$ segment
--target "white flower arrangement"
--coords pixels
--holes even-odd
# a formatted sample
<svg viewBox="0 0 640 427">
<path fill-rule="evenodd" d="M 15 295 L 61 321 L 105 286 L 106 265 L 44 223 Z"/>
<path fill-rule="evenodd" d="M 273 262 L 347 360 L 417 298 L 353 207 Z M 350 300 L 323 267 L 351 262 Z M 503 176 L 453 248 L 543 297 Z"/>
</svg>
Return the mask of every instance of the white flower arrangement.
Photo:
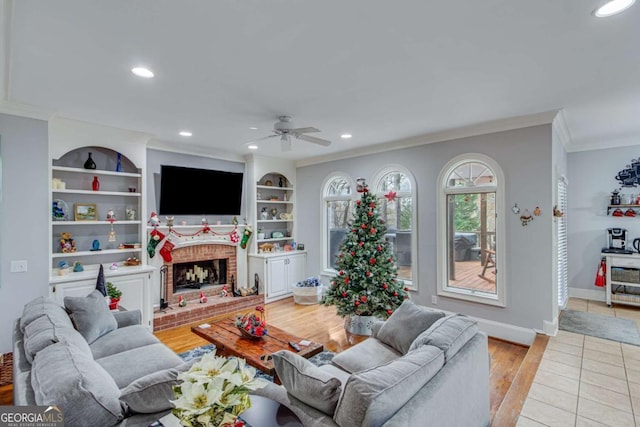
<svg viewBox="0 0 640 427">
<path fill-rule="evenodd" d="M 237 417 L 251 406 L 249 391 L 261 388 L 268 384 L 264 379 L 255 378 L 256 369 L 246 364 L 245 359 L 235 358 L 228 358 L 216 356 L 214 351 L 203 356 L 199 362 L 194 363 L 189 370 L 178 375 L 178 379 L 184 382 L 173 387 L 176 399 L 170 402 L 176 407 L 171 412 L 179 419 L 182 426 L 193 427 L 209 427 L 228 426 L 235 427 L 245 425 L 241 421 L 237 421 Z"/>
</svg>

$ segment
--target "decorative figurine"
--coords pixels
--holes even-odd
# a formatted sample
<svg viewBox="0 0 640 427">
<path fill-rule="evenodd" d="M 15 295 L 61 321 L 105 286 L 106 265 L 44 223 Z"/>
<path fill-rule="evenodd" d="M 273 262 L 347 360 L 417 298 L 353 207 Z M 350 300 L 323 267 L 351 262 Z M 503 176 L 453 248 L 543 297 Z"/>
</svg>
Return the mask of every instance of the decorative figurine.
<svg viewBox="0 0 640 427">
<path fill-rule="evenodd" d="M 168 227 L 173 227 L 174 225 L 174 216 L 168 216 L 170 217 L 165 217 L 166 222 Z"/>
<path fill-rule="evenodd" d="M 278 178 L 280 179 L 279 180 L 278 185 L 279 187 L 283 187 L 284 185 L 284 181 L 282 176 Z"/>
<path fill-rule="evenodd" d="M 273 220 L 275 220 L 278 218 L 276 217 L 278 212 L 277 208 L 273 207 L 275 208 L 271 208 L 270 212 Z"/>
<path fill-rule="evenodd" d="M 180 296 L 179 298 L 178 305 L 180 307 L 185 307 L 187 305 L 187 301 L 182 297 L 184 296 Z"/>
<path fill-rule="evenodd" d="M 121 161 L 121 157 L 122 157 L 120 152 L 117 152 L 117 162 L 115 171 L 117 172 L 121 172 L 123 171 Z"/>
<path fill-rule="evenodd" d="M 128 220 L 132 221 L 136 219 L 136 212 L 135 208 L 127 208 L 126 211 L 126 215 Z"/>
<path fill-rule="evenodd" d="M 113 262 L 109 268 L 111 269 L 109 270 L 117 270 L 119 266 L 118 267 L 118 263 L 114 262 L 114 264 Z"/>
<path fill-rule="evenodd" d="M 60 244 L 61 252 L 64 253 L 71 253 L 76 252 L 76 249 L 74 241 L 72 238 L 72 234 L 68 232 L 64 232 L 60 233 L 61 237 L 60 240 Z"/>
<path fill-rule="evenodd" d="M 228 292 L 226 284 L 224 284 L 222 289 L 220 293 L 221 298 L 222 297 L 226 297 L 228 294 Z"/>
<path fill-rule="evenodd" d="M 267 207 L 263 207 L 261 211 L 261 219 L 263 220 L 267 220 L 268 218 L 268 214 L 266 208 Z"/>
<path fill-rule="evenodd" d="M 99 240 L 95 239 L 94 239 L 92 243 L 92 247 L 91 251 L 100 251 L 100 244 Z"/>
<path fill-rule="evenodd" d="M 156 212 L 151 212 L 150 217 L 149 221 L 148 219 L 148 224 L 154 227 L 156 227 L 160 225 L 160 220 Z"/>
<path fill-rule="evenodd" d="M 366 180 L 365 178 L 357 178 L 356 182 L 357 184 L 357 192 L 361 193 L 367 191 L 367 187 Z"/>
<path fill-rule="evenodd" d="M 540 216 L 542 212 L 541 211 L 541 210 L 537 205 L 533 212 L 534 216 Z"/>
<path fill-rule="evenodd" d="M 82 265 L 79 261 L 76 261 L 74 264 L 73 271 L 76 272 L 80 272 L 84 271 L 84 269 Z"/>
<path fill-rule="evenodd" d="M 209 300 L 208 299 L 204 294 L 201 290 L 199 298 L 200 303 L 205 303 Z"/>
<path fill-rule="evenodd" d="M 113 209 L 110 208 L 107 213 L 106 218 L 107 220 L 111 220 L 112 221 L 116 219 L 115 213 L 114 213 Z"/>
</svg>

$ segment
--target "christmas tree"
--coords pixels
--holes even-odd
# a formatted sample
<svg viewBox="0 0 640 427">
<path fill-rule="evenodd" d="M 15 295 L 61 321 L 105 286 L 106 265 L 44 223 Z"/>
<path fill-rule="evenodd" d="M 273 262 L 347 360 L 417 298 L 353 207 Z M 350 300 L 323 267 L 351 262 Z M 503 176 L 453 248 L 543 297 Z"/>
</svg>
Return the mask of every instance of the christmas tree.
<svg viewBox="0 0 640 427">
<path fill-rule="evenodd" d="M 370 193 L 364 180 L 358 179 L 358 190 L 362 197 L 356 201 L 354 218 L 350 231 L 341 245 L 337 258 L 338 274 L 332 279 L 323 301 L 324 305 L 335 305 L 339 316 L 355 315 L 374 316 L 384 319 L 388 318 L 399 305 L 409 296 L 403 282 L 397 279 L 397 264 L 390 245 L 385 238 L 387 228 L 377 208 L 378 202 L 375 195 Z M 391 192 L 384 196 L 393 200 L 396 194 Z"/>
</svg>

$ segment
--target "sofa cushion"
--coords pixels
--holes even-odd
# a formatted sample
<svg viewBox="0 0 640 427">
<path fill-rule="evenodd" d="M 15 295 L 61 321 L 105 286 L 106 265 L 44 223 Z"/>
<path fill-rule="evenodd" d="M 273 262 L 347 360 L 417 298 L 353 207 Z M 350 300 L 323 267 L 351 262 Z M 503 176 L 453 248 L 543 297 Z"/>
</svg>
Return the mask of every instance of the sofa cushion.
<svg viewBox="0 0 640 427">
<path fill-rule="evenodd" d="M 64 326 L 73 327 L 70 319 L 64 308 L 59 305 L 56 301 L 48 297 L 39 297 L 29 302 L 24 306 L 22 315 L 20 319 L 20 328 L 23 333 L 27 325 L 38 318 L 45 315 L 49 315 L 51 321 L 59 325 Z"/>
<path fill-rule="evenodd" d="M 334 419 L 339 426 L 381 426 L 399 410 L 410 399 L 440 370 L 444 363 L 443 351 L 434 346 L 422 346 L 391 362 L 379 367 L 353 374 L 347 382 L 335 412 Z"/>
<path fill-rule="evenodd" d="M 430 345 L 435 346 L 444 351 L 446 361 L 450 359 L 478 332 L 477 321 L 461 314 L 454 314 L 438 320 L 432 326 L 417 337 L 411 345 L 411 349 L 415 349 L 423 345 Z"/>
<path fill-rule="evenodd" d="M 163 411 L 173 408 L 171 402 L 175 397 L 173 390 L 173 386 L 182 382 L 176 379 L 181 370 L 174 368 L 170 368 L 152 373 L 138 379 L 121 390 L 120 400 L 127 406 L 129 410 L 135 413 L 151 413 Z"/>
<path fill-rule="evenodd" d="M 382 326 L 375 337 L 405 355 L 415 338 L 422 332 L 426 330 L 437 320 L 445 316 L 445 312 L 437 311 L 415 305 L 411 300 L 405 300 L 393 313 Z"/>
<path fill-rule="evenodd" d="M 34 357 L 38 352 L 47 347 L 58 342 L 65 342 L 76 347 L 88 355 L 92 354 L 86 341 L 76 330 L 69 326 L 60 327 L 53 323 L 48 315 L 46 315 L 38 318 L 26 326 L 24 336 L 24 344 L 25 356 L 31 364 Z"/>
<path fill-rule="evenodd" d="M 140 378 L 155 372 L 166 369 L 174 368 L 183 364 L 183 360 L 167 347 L 162 344 L 158 343 L 132 349 L 95 360 L 112 376 L 119 388 L 123 388 Z"/>
<path fill-rule="evenodd" d="M 71 317 L 76 328 L 89 344 L 93 343 L 97 339 L 113 330 L 117 329 L 117 323 L 113 315 L 110 311 L 102 295 L 99 291 L 95 290 L 85 297 L 65 297 L 64 302 L 66 309 L 71 313 Z"/>
<path fill-rule="evenodd" d="M 314 365 L 305 358 L 287 350 L 282 350 L 272 354 L 275 369 L 282 384 L 290 394 L 306 404 L 327 414 L 332 415 L 337 404 L 341 391 L 341 381 L 328 373 L 320 369 Z"/>
<path fill-rule="evenodd" d="M 155 344 L 160 342 L 148 329 L 140 325 L 136 325 L 119 328 L 99 338 L 90 345 L 91 352 L 96 360 L 115 354 L 124 352 L 134 348 L 146 346 L 151 344 Z"/>
<path fill-rule="evenodd" d="M 31 382 L 35 395 L 37 405 L 59 405 L 63 410 L 65 425 L 82 425 L 111 426 L 116 424 L 124 418 L 124 412 L 119 400 L 120 391 L 110 375 L 95 362 L 92 358 L 75 347 L 62 343 L 57 343 L 47 347 L 35 355 L 31 375 Z"/>
<path fill-rule="evenodd" d="M 343 352 L 336 354 L 330 363 L 350 373 L 354 373 L 382 365 L 403 355 L 391 347 L 374 338 L 368 338 L 357 345 Z"/>
</svg>

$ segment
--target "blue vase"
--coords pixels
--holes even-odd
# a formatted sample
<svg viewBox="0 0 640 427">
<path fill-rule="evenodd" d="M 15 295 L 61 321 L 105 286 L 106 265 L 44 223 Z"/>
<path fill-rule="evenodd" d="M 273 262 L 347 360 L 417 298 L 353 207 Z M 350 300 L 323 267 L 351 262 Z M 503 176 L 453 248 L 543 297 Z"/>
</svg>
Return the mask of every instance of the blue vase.
<svg viewBox="0 0 640 427">
<path fill-rule="evenodd" d="M 117 161 L 116 168 L 116 172 L 122 172 L 121 155 L 122 154 L 118 152 L 117 155 Z"/>
</svg>

